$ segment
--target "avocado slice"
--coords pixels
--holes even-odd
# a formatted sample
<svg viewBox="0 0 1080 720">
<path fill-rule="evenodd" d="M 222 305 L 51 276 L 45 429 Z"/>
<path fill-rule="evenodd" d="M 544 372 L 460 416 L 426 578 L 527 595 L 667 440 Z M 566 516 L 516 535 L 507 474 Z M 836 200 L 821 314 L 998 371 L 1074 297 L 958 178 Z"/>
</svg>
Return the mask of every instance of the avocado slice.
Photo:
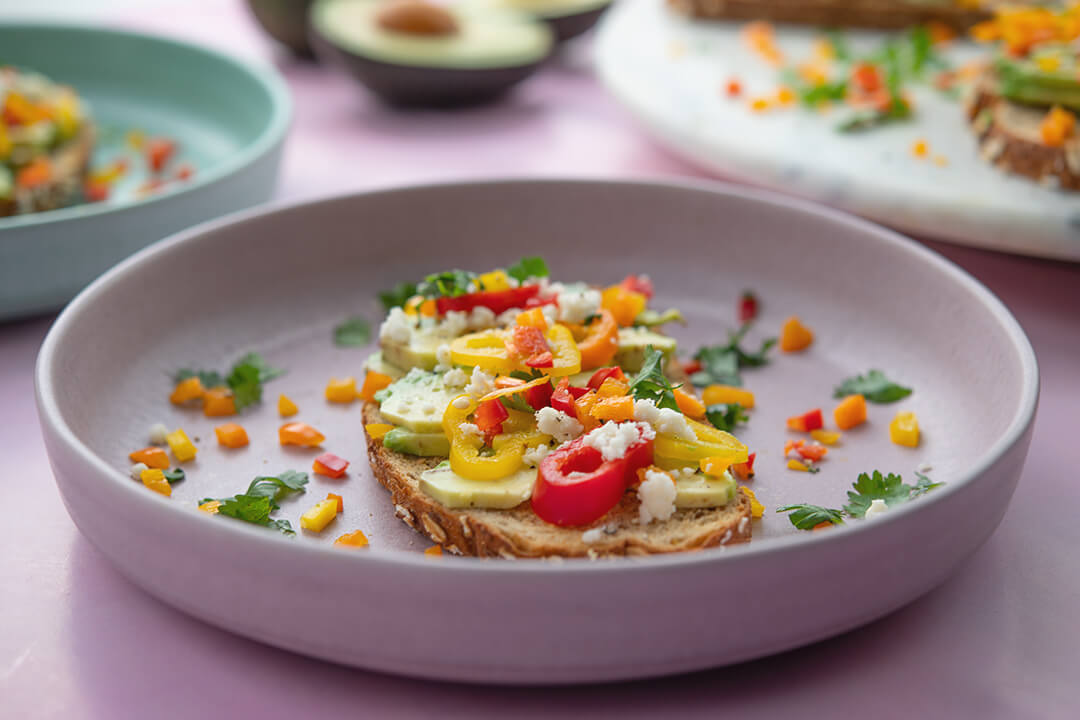
<svg viewBox="0 0 1080 720">
<path fill-rule="evenodd" d="M 720 507 L 727 504 L 735 498 L 736 488 L 736 482 L 729 472 L 725 472 L 723 476 L 719 477 L 708 476 L 700 472 L 689 478 L 681 476 L 676 479 L 676 495 L 675 504 L 678 509 Z"/>
<path fill-rule="evenodd" d="M 547 23 L 555 34 L 557 42 L 564 42 L 580 35 L 593 27 L 602 15 L 612 4 L 612 0 L 485 0 L 496 7 L 508 8 L 527 13 Z"/>
<path fill-rule="evenodd" d="M 419 433 L 442 433 L 442 418 L 448 405 L 462 391 L 455 389 L 448 389 L 443 384 L 441 375 L 414 368 L 403 378 L 394 382 L 376 394 L 376 399 L 380 404 L 380 412 L 388 422 Z"/>
<path fill-rule="evenodd" d="M 368 357 L 364 364 L 365 370 L 376 372 L 386 375 L 396 380 L 404 376 L 407 370 L 391 364 L 385 361 L 381 351 L 374 353 Z"/>
<path fill-rule="evenodd" d="M 415 367 L 427 370 L 433 370 L 437 363 L 437 349 L 449 341 L 445 338 L 422 333 L 413 333 L 407 344 L 383 341 L 381 346 L 382 354 L 382 360 L 405 371 Z"/>
<path fill-rule="evenodd" d="M 404 454 L 425 457 L 448 457 L 450 448 L 449 441 L 444 433 L 419 433 L 403 427 L 394 427 L 383 438 L 383 444 L 387 449 Z"/>
<path fill-rule="evenodd" d="M 421 474 L 420 483 L 421 490 L 448 508 L 472 508 L 511 509 L 530 499 L 538 471 L 532 468 L 525 468 L 502 479 L 491 481 L 478 481 L 466 479 L 454 473 L 446 463 Z"/>
<path fill-rule="evenodd" d="M 468 3 L 445 8 L 456 21 L 455 30 L 442 34 L 421 34 L 388 30 L 380 22 L 380 13 L 387 5 L 379 0 L 316 0 L 310 14 L 312 43 L 318 55 L 342 66 L 370 90 L 389 104 L 407 107 L 448 107 L 470 105 L 494 100 L 533 73 L 551 53 L 554 41 L 552 32 L 545 24 L 526 14 Z"/>
<path fill-rule="evenodd" d="M 646 348 L 651 345 L 669 357 L 676 351 L 677 343 L 673 338 L 651 331 L 645 328 L 620 328 L 618 335 L 618 348 L 613 362 L 620 366 L 626 373 L 636 373 L 640 370 L 644 362 Z"/>
<path fill-rule="evenodd" d="M 1080 110 L 1080 68 L 1074 52 L 1048 50 L 1036 57 L 1021 59 L 999 57 L 995 64 L 1001 95 L 1014 102 L 1044 106 L 1060 105 L 1073 110 Z M 1056 70 L 1043 70 L 1038 63 L 1038 58 L 1044 55 L 1050 55 L 1058 59 L 1059 65 Z"/>
</svg>

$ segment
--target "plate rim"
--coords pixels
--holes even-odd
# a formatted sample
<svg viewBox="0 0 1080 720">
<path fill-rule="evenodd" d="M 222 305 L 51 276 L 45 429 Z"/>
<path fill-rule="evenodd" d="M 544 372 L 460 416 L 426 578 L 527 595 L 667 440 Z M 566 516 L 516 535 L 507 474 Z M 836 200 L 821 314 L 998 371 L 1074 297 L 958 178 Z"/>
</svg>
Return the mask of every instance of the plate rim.
<svg viewBox="0 0 1080 720">
<path fill-rule="evenodd" d="M 675 569 L 757 558 L 798 549 L 844 543 L 848 538 L 882 530 L 926 505 L 938 503 L 968 487 L 1005 457 L 1024 437 L 1032 425 L 1038 403 L 1040 380 L 1037 357 L 1022 327 L 1001 300 L 981 282 L 951 260 L 900 233 L 846 212 L 769 190 L 749 188 L 725 182 L 699 179 L 617 179 L 598 177 L 537 178 L 508 176 L 504 178 L 402 184 L 378 189 L 337 193 L 317 198 L 277 202 L 228 214 L 173 234 L 127 257 L 83 289 L 61 312 L 42 343 L 34 366 L 35 397 L 50 459 L 56 451 L 48 441 L 51 435 L 92 472 L 125 487 L 141 513 L 169 513 L 196 532 L 211 534 L 210 540 L 253 546 L 277 542 L 280 552 L 291 552 L 298 563 L 315 556 L 326 562 L 349 562 L 424 572 L 519 573 L 547 572 L 576 574 L 645 572 L 660 568 Z M 792 210 L 875 236 L 876 240 L 908 252 L 946 273 L 949 278 L 974 294 L 1003 328 L 1020 356 L 1022 371 L 1019 409 L 996 443 L 954 480 L 920 501 L 899 506 L 872 524 L 859 523 L 842 528 L 840 532 L 801 534 L 726 547 L 716 553 L 684 553 L 616 559 L 602 562 L 484 562 L 479 559 L 445 554 L 437 564 L 420 553 L 389 549 L 362 553 L 342 553 L 318 544 L 302 543 L 242 522 L 218 522 L 204 513 L 188 512 L 156 493 L 146 493 L 82 442 L 63 419 L 52 379 L 58 363 L 56 349 L 66 333 L 115 279 L 156 254 L 166 254 L 201 235 L 277 215 L 306 211 L 375 196 L 456 188 L 500 187 L 506 185 L 529 186 L 570 185 L 613 188 L 628 187 L 697 192 L 731 197 L 767 207 Z"/>
<path fill-rule="evenodd" d="M 0 218 L 0 243 L 9 230 L 28 228 L 138 210 L 170 199 L 200 191 L 244 169 L 269 153 L 287 136 L 293 118 L 293 104 L 290 91 L 284 79 L 272 64 L 259 62 L 225 53 L 210 47 L 155 33 L 114 27 L 81 24 L 67 21 L 33 20 L 0 20 L 0 31 L 54 31 L 142 40 L 197 54 L 232 67 L 245 75 L 269 97 L 272 110 L 265 127 L 253 140 L 208 171 L 198 173 L 189 181 L 166 192 L 146 196 L 114 205 L 106 203 L 87 203 L 45 211 Z"/>
</svg>

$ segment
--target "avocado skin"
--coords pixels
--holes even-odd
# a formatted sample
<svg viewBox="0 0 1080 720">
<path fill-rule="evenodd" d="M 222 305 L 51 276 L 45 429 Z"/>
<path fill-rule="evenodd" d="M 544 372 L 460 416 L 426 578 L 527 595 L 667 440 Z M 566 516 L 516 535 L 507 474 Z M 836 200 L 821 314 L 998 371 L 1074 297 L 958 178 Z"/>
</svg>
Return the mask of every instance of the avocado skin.
<svg viewBox="0 0 1080 720">
<path fill-rule="evenodd" d="M 383 438 L 383 445 L 388 449 L 400 453 L 424 457 L 447 457 L 449 453 L 449 441 L 445 435 L 440 433 L 418 433 L 402 427 L 394 427 Z"/>
<path fill-rule="evenodd" d="M 1080 82 L 1070 77 L 1041 71 L 1027 63 L 1018 62 L 1005 58 L 1000 58 L 994 63 L 1002 96 L 1017 103 L 1045 106 L 1059 105 L 1075 110 L 1080 110 Z"/>
<path fill-rule="evenodd" d="M 585 12 L 554 17 L 541 17 L 551 27 L 557 43 L 561 43 L 579 36 L 591 29 L 598 21 L 603 13 L 610 7 L 610 3 Z"/>
<path fill-rule="evenodd" d="M 416 108 L 434 108 L 451 109 L 491 103 L 502 97 L 513 87 L 534 73 L 543 64 L 544 60 L 520 66 L 474 69 L 442 68 L 400 65 L 378 61 L 349 52 L 335 45 L 312 27 L 308 33 L 311 44 L 319 58 L 343 68 L 389 106 L 405 109 Z"/>
<path fill-rule="evenodd" d="M 273 38 L 288 48 L 299 57 L 308 60 L 315 60 L 315 56 L 308 40 L 309 27 L 308 18 L 308 10 L 314 0 L 247 0 L 246 4 L 261 27 Z"/>
</svg>

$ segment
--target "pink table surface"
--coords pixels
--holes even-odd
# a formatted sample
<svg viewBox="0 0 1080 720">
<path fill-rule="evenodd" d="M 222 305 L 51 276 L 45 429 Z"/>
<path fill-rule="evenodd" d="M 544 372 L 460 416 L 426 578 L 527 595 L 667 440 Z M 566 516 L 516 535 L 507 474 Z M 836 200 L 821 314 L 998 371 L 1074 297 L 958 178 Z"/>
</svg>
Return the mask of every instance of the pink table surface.
<svg viewBox="0 0 1080 720">
<path fill-rule="evenodd" d="M 0 325 L 0 485 L 4 522 L 0 569 L 0 717 L 151 718 L 174 716 L 446 716 L 667 715 L 716 716 L 722 710 L 741 718 L 871 714 L 883 717 L 1074 717 L 1078 701 L 1080 572 L 1073 549 L 1080 546 L 1080 485 L 1076 477 L 1076 430 L 1080 414 L 1080 267 L 928 243 L 986 283 L 1012 309 L 1032 340 L 1042 369 L 1042 397 L 1029 459 L 1011 508 L 991 540 L 946 584 L 899 612 L 852 633 L 772 658 L 686 676 L 630 684 L 552 689 L 466 687 L 391 677 L 326 664 L 221 633 L 159 603 L 123 579 L 76 530 L 62 506 L 47 464 L 33 401 L 33 361 L 52 317 Z M 503 175 L 680 176 L 696 174 L 652 144 L 589 76 L 586 48 L 550 68 L 499 107 L 456 114 L 401 115 L 375 106 L 344 77 L 281 57 L 263 40 L 238 4 L 207 1 L 117 18 L 122 23 L 178 35 L 253 57 L 274 58 L 293 89 L 297 110 L 278 195 L 283 199 L 426 180 Z M 719 619 L 738 611 L 715 598 Z"/>
</svg>

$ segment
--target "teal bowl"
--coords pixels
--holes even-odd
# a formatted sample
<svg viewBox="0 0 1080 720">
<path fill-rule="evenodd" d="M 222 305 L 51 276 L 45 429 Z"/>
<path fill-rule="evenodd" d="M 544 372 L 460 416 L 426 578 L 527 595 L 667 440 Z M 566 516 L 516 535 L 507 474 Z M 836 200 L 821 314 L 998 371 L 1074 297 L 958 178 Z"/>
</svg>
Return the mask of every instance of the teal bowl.
<svg viewBox="0 0 1080 720">
<path fill-rule="evenodd" d="M 119 30 L 64 25 L 0 22 L 2 63 L 43 73 L 55 81 L 72 86 L 90 107 L 98 132 L 94 166 L 120 156 L 130 158 L 132 170 L 115 187 L 108 201 L 0 219 L 0 320 L 57 309 L 102 272 L 134 252 L 167 235 L 208 219 L 267 201 L 273 192 L 292 109 L 288 90 L 278 73 L 191 44 Z M 129 146 L 128 133 L 135 130 L 177 142 L 177 160 L 195 168 L 191 178 L 150 196 L 136 190 L 145 180 L 141 160 Z"/>
</svg>

